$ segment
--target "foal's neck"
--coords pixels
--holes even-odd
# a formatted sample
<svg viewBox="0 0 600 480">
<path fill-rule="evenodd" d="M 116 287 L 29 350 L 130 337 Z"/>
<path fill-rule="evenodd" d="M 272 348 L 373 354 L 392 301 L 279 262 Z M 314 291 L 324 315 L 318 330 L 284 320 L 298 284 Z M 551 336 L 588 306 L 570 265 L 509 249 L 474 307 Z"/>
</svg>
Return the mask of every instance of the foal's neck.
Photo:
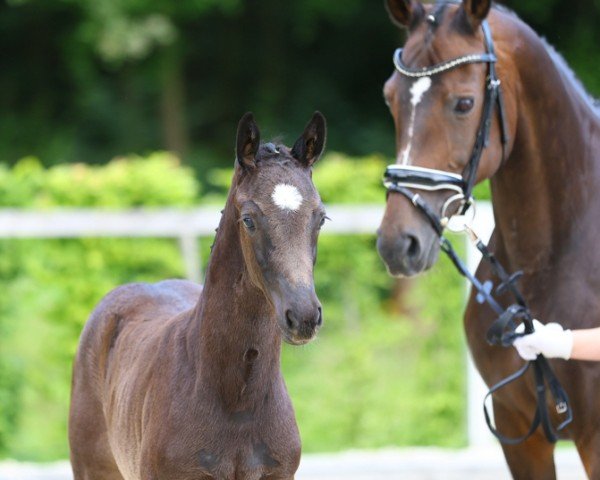
<svg viewBox="0 0 600 480">
<path fill-rule="evenodd" d="M 589 222 L 586 218 L 594 212 L 600 212 L 600 171 L 598 167 L 600 147 L 600 120 L 588 103 L 574 87 L 573 82 L 551 56 L 539 37 L 525 25 L 519 29 L 520 46 L 514 60 L 518 71 L 520 85 L 515 89 L 518 114 L 515 142 L 509 158 L 492 180 L 492 188 L 497 229 L 510 261 L 515 267 L 533 270 L 553 265 L 577 242 L 581 242 L 581 235 L 585 229 L 598 229 L 598 221 Z"/>
<path fill-rule="evenodd" d="M 206 275 L 203 293 L 196 309 L 192 341 L 198 344 L 199 373 L 205 381 L 210 383 L 226 407 L 235 411 L 250 408 L 280 376 L 279 364 L 281 344 L 281 337 L 273 308 L 263 292 L 252 283 L 244 258 L 240 241 L 237 213 L 230 194 L 219 225 Z"/>
</svg>

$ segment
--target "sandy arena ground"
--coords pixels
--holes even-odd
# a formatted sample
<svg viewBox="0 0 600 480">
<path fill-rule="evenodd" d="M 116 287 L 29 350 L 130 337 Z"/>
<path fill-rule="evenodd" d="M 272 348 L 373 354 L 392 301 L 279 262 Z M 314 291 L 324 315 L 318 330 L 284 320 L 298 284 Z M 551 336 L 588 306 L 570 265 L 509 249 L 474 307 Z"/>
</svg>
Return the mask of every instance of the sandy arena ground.
<svg viewBox="0 0 600 480">
<path fill-rule="evenodd" d="M 492 447 L 457 450 L 430 448 L 390 449 L 372 452 L 352 451 L 335 454 L 305 454 L 295 480 L 376 480 L 391 479 L 416 480 L 510 480 L 510 476 L 506 467 L 499 447 Z M 2 462 L 0 466 L 0 480 L 73 480 L 67 461 L 43 466 L 13 462 Z M 580 461 L 575 450 L 569 447 L 557 449 L 556 461 L 558 472 L 558 480 L 582 480 L 586 478 Z"/>
</svg>

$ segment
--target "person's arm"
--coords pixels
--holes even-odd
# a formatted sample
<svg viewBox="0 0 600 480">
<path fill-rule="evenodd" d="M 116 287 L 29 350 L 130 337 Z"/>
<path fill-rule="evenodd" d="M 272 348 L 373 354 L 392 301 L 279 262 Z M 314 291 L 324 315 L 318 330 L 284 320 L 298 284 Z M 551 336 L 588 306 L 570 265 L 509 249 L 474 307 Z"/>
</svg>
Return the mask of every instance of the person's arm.
<svg viewBox="0 0 600 480">
<path fill-rule="evenodd" d="M 534 360 L 539 353 L 548 358 L 555 358 L 600 361 L 600 327 L 590 329 L 570 330 L 565 330 L 558 323 L 543 324 L 534 319 L 534 332 L 516 339 L 513 344 L 520 356 L 526 360 Z M 517 332 L 524 330 L 524 325 L 519 325 Z"/>
<path fill-rule="evenodd" d="M 570 358 L 573 359 L 583 360 L 600 361 L 600 327 L 597 328 L 572 330 L 573 342 L 571 354 Z"/>
</svg>

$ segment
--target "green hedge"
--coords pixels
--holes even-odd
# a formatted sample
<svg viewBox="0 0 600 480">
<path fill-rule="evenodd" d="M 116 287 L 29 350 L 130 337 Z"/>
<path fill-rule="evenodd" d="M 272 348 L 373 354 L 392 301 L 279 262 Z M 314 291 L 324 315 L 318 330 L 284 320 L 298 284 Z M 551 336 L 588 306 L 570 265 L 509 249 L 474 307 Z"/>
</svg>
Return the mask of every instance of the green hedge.
<svg viewBox="0 0 600 480">
<path fill-rule="evenodd" d="M 414 312 L 408 317 L 397 315 L 392 300 L 395 285 L 376 254 L 374 235 L 334 236 L 324 230 L 319 243 L 319 257 L 316 269 L 317 292 L 324 306 L 325 324 L 318 340 L 303 348 L 284 346 L 283 367 L 302 435 L 304 451 L 326 451 L 394 445 L 427 445 L 459 446 L 465 443 L 464 358 L 461 315 L 464 285 L 443 258 L 434 270 L 410 286 L 407 310 Z M 81 329 L 95 303 L 109 290 L 121 283 L 183 277 L 183 265 L 176 241 L 160 239 L 85 239 L 77 240 L 0 240 L 0 401 L 0 455 L 22 459 L 45 460 L 67 457 L 66 429 L 71 363 Z M 213 171 L 210 176 L 209 195 L 202 196 L 191 171 L 183 167 L 169 154 L 157 153 L 145 158 L 132 157 L 114 160 L 104 167 L 69 165 L 43 169 L 35 159 L 24 159 L 11 170 L 0 166 L 0 205 L 45 208 L 56 206 L 93 206 L 112 207 L 172 205 L 184 207 L 203 202 L 222 203 L 231 174 L 229 170 Z M 352 160 L 334 152 L 319 162 L 313 177 L 326 203 L 384 203 L 384 193 L 379 180 L 387 159 L 376 156 Z M 204 259 L 208 257 L 211 237 L 198 242 Z"/>
</svg>

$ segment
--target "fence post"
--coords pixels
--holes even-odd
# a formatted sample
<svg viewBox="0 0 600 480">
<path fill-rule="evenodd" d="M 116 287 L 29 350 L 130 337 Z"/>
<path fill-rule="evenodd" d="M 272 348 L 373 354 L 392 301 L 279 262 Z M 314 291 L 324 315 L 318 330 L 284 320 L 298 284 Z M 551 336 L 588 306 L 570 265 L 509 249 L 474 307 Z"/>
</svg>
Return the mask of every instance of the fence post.
<svg viewBox="0 0 600 480">
<path fill-rule="evenodd" d="M 484 419 L 483 410 L 483 399 L 488 390 L 473 362 L 469 352 L 467 355 L 467 387 L 468 385 L 467 401 L 468 415 L 467 413 L 468 433 L 468 440 L 469 446 L 488 446 L 496 443 L 494 438 L 489 431 Z M 477 204 L 477 213 L 473 224 L 473 228 L 483 241 L 487 243 L 494 228 L 494 219 L 492 206 L 490 202 L 482 202 Z M 480 253 L 471 242 L 467 239 L 467 265 L 471 273 L 475 271 L 480 261 L 481 257 Z M 467 291 L 470 291 L 471 286 L 467 281 Z"/>
<path fill-rule="evenodd" d="M 201 261 L 201 257 L 198 246 L 198 238 L 189 234 L 182 234 L 179 238 L 179 242 L 180 248 L 184 262 L 185 273 L 187 279 L 196 283 L 201 283 L 203 278 L 202 266 Z"/>
</svg>

